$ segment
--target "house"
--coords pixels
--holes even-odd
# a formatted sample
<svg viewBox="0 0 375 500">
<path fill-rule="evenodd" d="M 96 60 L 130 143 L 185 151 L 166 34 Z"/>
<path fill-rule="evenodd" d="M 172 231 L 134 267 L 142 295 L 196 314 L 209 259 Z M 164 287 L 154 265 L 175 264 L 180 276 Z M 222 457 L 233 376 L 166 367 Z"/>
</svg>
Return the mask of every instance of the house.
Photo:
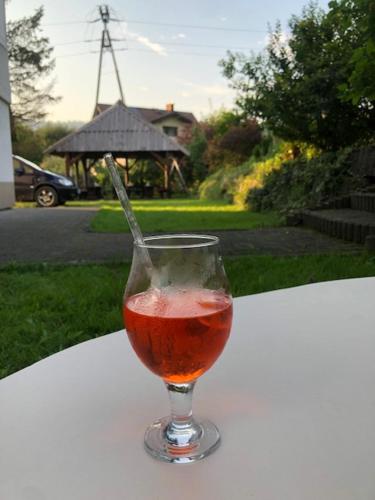
<svg viewBox="0 0 375 500">
<path fill-rule="evenodd" d="M 198 123 L 193 113 L 174 110 L 174 103 L 168 103 L 164 110 L 160 109 L 150 108 L 134 107 L 128 106 L 128 109 L 134 113 L 138 114 L 142 119 L 152 124 L 167 135 L 176 139 L 182 144 L 186 144 L 190 142 L 192 135 L 192 131 L 194 127 Z M 98 103 L 95 108 L 94 113 L 94 117 L 111 107 L 111 105 Z"/>
<path fill-rule="evenodd" d="M 11 95 L 9 80 L 8 57 L 6 39 L 5 8 L 5 4 L 4 0 L 0 0 L 0 209 L 11 207 L 14 203 L 14 180 L 12 160 L 10 121 L 9 107 L 10 103 Z"/>
</svg>

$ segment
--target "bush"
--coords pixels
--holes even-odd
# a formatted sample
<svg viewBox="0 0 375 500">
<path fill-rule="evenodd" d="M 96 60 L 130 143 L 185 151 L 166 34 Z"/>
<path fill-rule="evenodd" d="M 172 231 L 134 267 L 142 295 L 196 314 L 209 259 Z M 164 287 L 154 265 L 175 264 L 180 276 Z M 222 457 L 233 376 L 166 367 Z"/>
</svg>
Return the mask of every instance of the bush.
<svg viewBox="0 0 375 500">
<path fill-rule="evenodd" d="M 203 200 L 213 200 L 224 199 L 230 202 L 237 196 L 239 189 L 243 189 L 245 186 L 239 186 L 238 182 L 246 178 L 253 172 L 255 162 L 262 158 L 270 156 L 274 156 L 276 152 L 280 150 L 280 143 L 268 130 L 262 130 L 262 141 L 255 146 L 249 159 L 245 162 L 236 165 L 238 159 L 232 152 L 226 151 L 228 158 L 224 156 L 222 151 L 220 156 L 220 160 L 225 166 L 217 170 L 205 179 L 201 184 L 199 188 L 199 197 Z"/>
<path fill-rule="evenodd" d="M 246 203 L 255 210 L 277 210 L 284 212 L 304 208 L 317 208 L 330 199 L 348 194 L 352 191 L 365 185 L 366 181 L 362 176 L 357 175 L 353 172 L 350 158 L 353 148 L 346 148 L 336 153 L 325 153 L 310 159 L 303 155 L 294 160 L 283 162 L 278 168 L 270 170 L 264 177 L 261 185 L 247 191 L 244 195 Z"/>
<path fill-rule="evenodd" d="M 284 163 L 300 155 L 305 158 L 310 157 L 315 154 L 315 150 L 302 144 L 283 143 L 280 144 L 277 152 L 270 157 L 261 161 L 254 161 L 250 172 L 245 175 L 239 176 L 236 180 L 235 185 L 233 190 L 234 194 L 233 199 L 234 203 L 243 207 L 249 205 L 250 192 L 257 191 L 263 188 L 266 179 L 268 175 L 279 170 Z"/>
<path fill-rule="evenodd" d="M 251 162 L 248 162 L 238 167 L 225 167 L 218 170 L 209 176 L 200 184 L 199 191 L 199 198 L 202 200 L 226 200 L 232 203 L 235 192 L 236 180 L 250 171 L 252 167 Z"/>
<path fill-rule="evenodd" d="M 65 160 L 63 158 L 49 155 L 44 157 L 40 165 L 43 169 L 49 170 L 55 173 L 57 173 L 65 176 L 66 174 Z"/>
</svg>

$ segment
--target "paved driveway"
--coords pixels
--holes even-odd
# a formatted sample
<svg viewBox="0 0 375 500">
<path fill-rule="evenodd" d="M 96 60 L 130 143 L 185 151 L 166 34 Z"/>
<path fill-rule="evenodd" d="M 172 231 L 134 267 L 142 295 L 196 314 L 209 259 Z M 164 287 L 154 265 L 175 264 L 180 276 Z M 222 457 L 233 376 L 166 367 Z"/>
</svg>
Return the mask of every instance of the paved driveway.
<svg viewBox="0 0 375 500">
<path fill-rule="evenodd" d="M 0 263 L 19 262 L 99 262 L 131 259 L 132 249 L 132 239 L 130 234 L 95 233 L 90 231 L 90 222 L 98 208 L 84 208 L 58 207 L 49 209 L 29 208 L 0 211 Z M 242 231 L 209 231 L 221 238 L 223 255 L 254 254 L 293 255 L 339 252 L 345 253 L 360 251 L 362 247 L 331 238 L 311 230 L 299 228 L 267 228 Z"/>
</svg>

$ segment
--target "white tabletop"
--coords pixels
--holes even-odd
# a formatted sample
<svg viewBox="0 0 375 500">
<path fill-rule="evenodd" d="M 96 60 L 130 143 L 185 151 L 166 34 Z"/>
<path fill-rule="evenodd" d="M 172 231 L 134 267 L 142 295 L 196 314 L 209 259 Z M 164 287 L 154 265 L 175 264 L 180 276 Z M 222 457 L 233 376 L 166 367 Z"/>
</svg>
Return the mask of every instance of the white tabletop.
<svg viewBox="0 0 375 500">
<path fill-rule="evenodd" d="M 133 352 L 124 333 L 118 332 L 68 349 L 0 381 L 0 500 L 71 500 L 176 499 L 333 500 L 375 500 L 375 278 L 323 283 L 236 299 L 231 338 L 220 360 L 196 385 L 195 410 L 197 414 L 211 418 L 222 432 L 222 446 L 211 456 L 195 464 L 173 465 L 157 462 L 144 452 L 142 444 L 144 430 L 151 421 L 168 413 L 167 395 L 162 382 L 144 368 Z"/>
</svg>

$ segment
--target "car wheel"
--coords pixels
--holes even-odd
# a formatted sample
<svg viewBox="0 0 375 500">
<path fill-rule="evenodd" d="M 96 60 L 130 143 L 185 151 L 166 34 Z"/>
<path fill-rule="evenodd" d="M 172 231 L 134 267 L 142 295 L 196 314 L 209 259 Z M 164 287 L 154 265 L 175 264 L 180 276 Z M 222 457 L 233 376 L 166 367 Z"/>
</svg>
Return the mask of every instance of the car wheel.
<svg viewBox="0 0 375 500">
<path fill-rule="evenodd" d="M 47 186 L 43 186 L 39 188 L 38 188 L 35 195 L 35 198 L 38 206 L 43 207 L 52 207 L 57 205 L 58 203 L 58 196 L 56 191 L 54 188 Z"/>
</svg>

